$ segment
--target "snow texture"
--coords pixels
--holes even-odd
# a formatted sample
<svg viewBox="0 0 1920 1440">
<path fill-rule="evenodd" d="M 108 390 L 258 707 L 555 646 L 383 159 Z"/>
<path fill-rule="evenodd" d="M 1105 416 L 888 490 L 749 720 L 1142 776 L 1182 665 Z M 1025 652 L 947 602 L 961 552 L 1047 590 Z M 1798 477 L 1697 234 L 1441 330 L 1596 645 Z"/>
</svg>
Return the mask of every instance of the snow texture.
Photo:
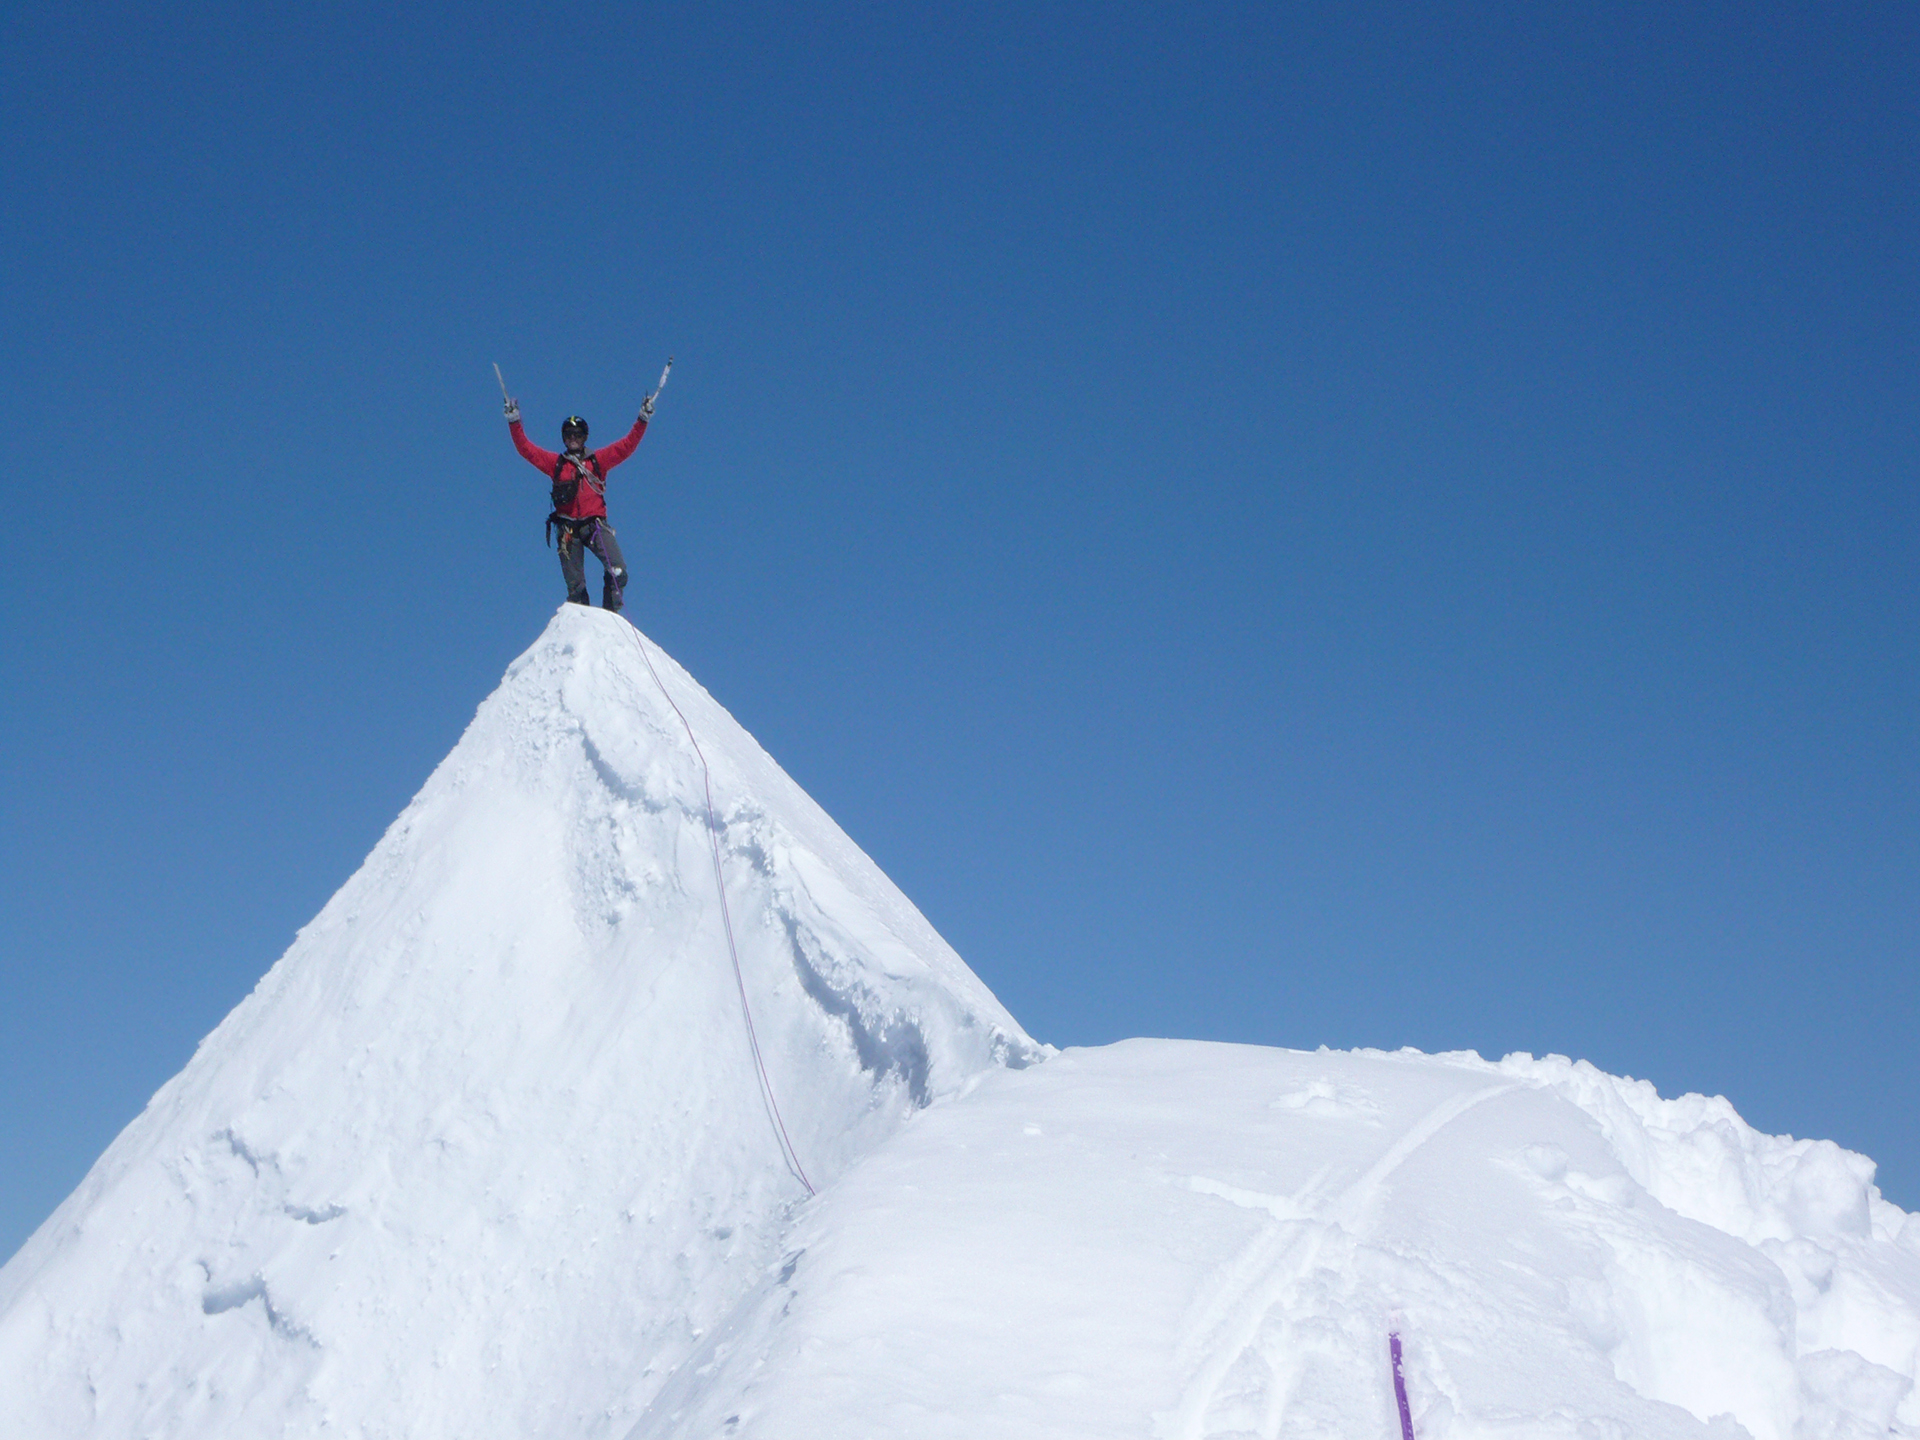
<svg viewBox="0 0 1920 1440">
<path fill-rule="evenodd" d="M 962 1097 L 920 1114 L 797 1219 L 781 1261 L 664 1389 L 629 1437 L 1155 1437 L 1159 1440 L 1398 1436 L 1387 1335 L 1403 1334 L 1415 1431 L 1424 1440 L 1561 1437 L 1571 1440 L 1847 1440 L 1920 1434 L 1913 1384 L 1920 1334 L 1920 1224 L 1876 1198 L 1869 1163 L 1830 1144 L 1762 1137 L 1720 1100 L 1661 1101 L 1649 1087 L 1555 1057 L 1304 1052 L 1142 1039 L 1060 1055 L 1024 1073 L 980 1074 Z"/>
<path fill-rule="evenodd" d="M 1415 1428 L 1421 1438 L 1920 1440 L 1920 1224 L 1878 1197 L 1871 1162 L 1828 1143 L 1760 1136 L 1723 1099 L 1679 1098 L 1555 1057 L 1300 1052 L 1150 1039 L 1057 1054 L 1031 1041 L 904 897 L 689 676 L 615 616 L 564 606 L 354 877 L 0 1274 L 0 1432 L 7 1436 L 757 1437 L 1135 1436 L 1157 1440 L 1397 1436 L 1386 1334 L 1402 1333 Z M 708 759 L 729 912 L 771 1086 L 816 1199 L 786 1161 L 753 1063 L 715 886 L 703 772 L 669 692 Z"/>
<path fill-rule="evenodd" d="M 0 1430 L 8 1436 L 273 1436 L 335 1430 L 356 1436 L 615 1435 L 775 1256 L 801 1183 L 784 1163 L 752 1062 L 714 881 L 701 766 L 630 625 L 607 613 L 567 606 L 511 669 L 451 753 L 367 859 L 253 992 L 209 1037 L 0 1274 Z M 655 649 L 651 659 L 709 762 L 733 927 L 772 1085 L 803 1167 L 822 1186 L 921 1107 L 983 1071 L 1043 1054 L 882 873 L 683 670 Z"/>
</svg>

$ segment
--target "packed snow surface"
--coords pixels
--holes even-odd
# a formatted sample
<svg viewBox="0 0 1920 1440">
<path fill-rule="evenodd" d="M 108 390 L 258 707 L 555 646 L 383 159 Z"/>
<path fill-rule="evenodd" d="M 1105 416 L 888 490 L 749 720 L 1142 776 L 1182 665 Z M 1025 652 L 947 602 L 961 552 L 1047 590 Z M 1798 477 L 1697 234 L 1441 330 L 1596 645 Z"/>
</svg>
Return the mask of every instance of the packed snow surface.
<svg viewBox="0 0 1920 1440">
<path fill-rule="evenodd" d="M 566 606 L 485 703 L 456 747 L 354 875 L 242 1004 L 212 1033 L 0 1275 L 0 1436 L 258 1436 L 336 1431 L 360 1437 L 622 1434 L 660 1382 L 779 1252 L 788 1211 L 807 1192 L 784 1158 L 756 1072 L 724 931 L 730 919 L 775 1099 L 807 1177 L 824 1186 L 911 1113 L 985 1070 L 1042 1053 L 898 890 L 687 674 L 615 615 Z M 711 856 L 706 777 L 689 726 L 707 763 L 731 910 L 722 915 Z"/>
<path fill-rule="evenodd" d="M 884 876 L 685 673 L 616 616 L 565 606 L 357 873 L 0 1274 L 0 1434 L 11 1436 L 752 1437 L 1138 1436 L 1151 1440 L 1398 1436 L 1386 1336 L 1402 1334 L 1413 1422 L 1423 1440 L 1505 1437 L 1920 1440 L 1920 1224 L 1878 1197 L 1869 1161 L 1828 1143 L 1760 1136 L 1721 1099 L 1679 1098 L 1557 1058 L 1290 1051 L 1145 1039 L 1058 1054 L 1035 1044 Z M 755 1067 L 743 989 L 767 1073 Z"/>
<path fill-rule="evenodd" d="M 663 1391 L 630 1440 L 700 1437 L 1297 1437 L 1398 1437 L 1387 1335 L 1402 1334 L 1415 1432 L 1425 1440 L 1507 1437 L 1817 1440 L 1920 1433 L 1912 1389 L 1920 1323 L 1920 1224 L 1874 1196 L 1870 1163 L 1831 1144 L 1759 1136 L 1721 1100 L 1661 1101 L 1650 1088 L 1556 1058 L 1291 1051 L 1143 1039 L 1061 1055 L 1023 1073 L 982 1075 L 964 1096 L 920 1114 L 796 1220 L 780 1263 Z"/>
</svg>

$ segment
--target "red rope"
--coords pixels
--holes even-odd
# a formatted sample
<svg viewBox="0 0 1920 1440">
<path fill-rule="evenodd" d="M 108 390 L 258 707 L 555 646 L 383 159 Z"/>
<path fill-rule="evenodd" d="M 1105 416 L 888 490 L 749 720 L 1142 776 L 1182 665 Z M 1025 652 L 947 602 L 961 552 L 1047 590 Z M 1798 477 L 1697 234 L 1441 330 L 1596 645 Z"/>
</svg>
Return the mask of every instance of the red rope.
<svg viewBox="0 0 1920 1440">
<path fill-rule="evenodd" d="M 712 804 L 710 770 L 690 724 L 654 668 L 644 640 L 636 626 L 630 628 L 649 671 L 681 722 L 696 755 L 702 765 L 710 854 L 723 917 L 723 925 L 738 989 L 751 1050 L 768 1108 L 782 1143 L 784 1156 L 810 1196 L 818 1194 L 804 1170 L 782 1119 L 757 1037 L 734 935 L 726 893 L 717 825 Z"/>
</svg>

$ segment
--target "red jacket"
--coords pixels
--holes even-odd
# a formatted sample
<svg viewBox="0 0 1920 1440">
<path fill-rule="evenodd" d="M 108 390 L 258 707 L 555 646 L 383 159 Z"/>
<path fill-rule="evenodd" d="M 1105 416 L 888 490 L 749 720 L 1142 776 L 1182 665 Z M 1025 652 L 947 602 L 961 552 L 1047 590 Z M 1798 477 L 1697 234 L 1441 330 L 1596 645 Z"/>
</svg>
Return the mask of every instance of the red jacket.
<svg viewBox="0 0 1920 1440">
<path fill-rule="evenodd" d="M 584 466 L 573 503 L 559 512 L 572 518 L 607 517 L 604 497 L 599 488 L 600 479 Z M 648 421 L 643 417 L 637 419 L 629 433 L 619 441 L 590 453 L 598 463 L 602 476 L 631 455 L 645 432 Z M 510 421 L 510 433 L 517 449 L 526 460 L 551 478 L 561 455 L 533 444 L 527 437 L 521 421 Z M 563 467 L 560 478 L 563 482 L 573 479 L 573 465 Z"/>
</svg>

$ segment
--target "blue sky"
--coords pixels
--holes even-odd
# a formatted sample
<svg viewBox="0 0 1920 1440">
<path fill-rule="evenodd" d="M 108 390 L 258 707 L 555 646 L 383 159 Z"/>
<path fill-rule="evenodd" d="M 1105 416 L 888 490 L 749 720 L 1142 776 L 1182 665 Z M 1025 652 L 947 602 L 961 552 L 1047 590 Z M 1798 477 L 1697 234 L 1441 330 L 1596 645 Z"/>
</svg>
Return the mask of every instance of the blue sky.
<svg viewBox="0 0 1920 1440">
<path fill-rule="evenodd" d="M 0 578 L 0 1254 L 18 1245 L 360 861 L 562 595 L 541 531 L 545 482 L 509 450 L 490 364 L 501 362 L 542 444 L 571 410 L 618 434 L 670 351 L 679 359 L 656 428 L 612 489 L 639 622 L 699 677 L 908 892 L 1034 1034 L 1061 1045 L 1156 1033 L 1280 1044 L 1563 1052 L 1677 1091 L 1723 1092 L 1762 1129 L 1834 1139 L 1875 1156 L 1889 1198 L 1920 1208 L 1913 1038 L 1920 1015 L 1920 387 L 1920 13 L 1905 5 L 733 6 L 11 6 L 0 20 L 0 373 L 10 517 Z"/>
</svg>

